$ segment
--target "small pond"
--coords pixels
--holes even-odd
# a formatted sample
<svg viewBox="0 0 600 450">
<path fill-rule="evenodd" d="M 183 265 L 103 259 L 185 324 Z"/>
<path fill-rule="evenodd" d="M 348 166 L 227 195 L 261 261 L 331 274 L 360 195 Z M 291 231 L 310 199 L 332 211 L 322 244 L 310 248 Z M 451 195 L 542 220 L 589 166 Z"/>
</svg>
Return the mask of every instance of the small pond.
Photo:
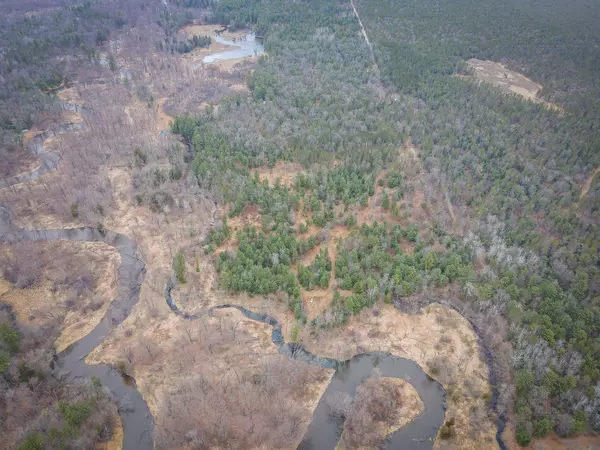
<svg viewBox="0 0 600 450">
<path fill-rule="evenodd" d="M 225 39 L 219 36 L 212 37 L 216 42 L 233 47 L 229 50 L 215 53 L 207 56 L 202 59 L 202 63 L 212 63 L 218 61 L 248 57 L 257 56 L 264 53 L 264 46 L 261 40 L 256 38 L 255 34 L 249 34 L 234 41 Z"/>
</svg>

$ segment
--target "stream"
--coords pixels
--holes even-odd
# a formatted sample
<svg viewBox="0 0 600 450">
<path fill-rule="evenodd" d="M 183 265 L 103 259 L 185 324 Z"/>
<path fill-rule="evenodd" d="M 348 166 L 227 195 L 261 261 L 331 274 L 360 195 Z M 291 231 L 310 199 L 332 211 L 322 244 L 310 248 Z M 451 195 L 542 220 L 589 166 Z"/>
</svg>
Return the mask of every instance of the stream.
<svg viewBox="0 0 600 450">
<path fill-rule="evenodd" d="M 0 241 L 11 243 L 27 241 L 47 241 L 64 240 L 86 242 L 102 242 L 115 248 L 121 256 L 121 263 L 118 268 L 118 296 L 111 304 L 99 324 L 87 335 L 58 355 L 58 363 L 61 375 L 66 375 L 73 379 L 89 379 L 93 376 L 98 377 L 103 385 L 110 389 L 112 398 L 118 406 L 124 430 L 123 449 L 153 449 L 152 435 L 153 420 L 145 401 L 137 390 L 135 384 L 126 382 L 123 378 L 111 365 L 89 365 L 84 361 L 88 354 L 95 349 L 114 328 L 125 320 L 133 307 L 139 301 L 140 287 L 145 277 L 145 264 L 140 258 L 135 241 L 121 234 L 110 231 L 100 231 L 96 228 L 89 227 L 49 230 L 15 230 L 10 227 L 10 213 L 6 210 L 0 210 Z"/>
<path fill-rule="evenodd" d="M 47 139 L 55 135 L 80 131 L 87 129 L 87 124 L 84 122 L 80 123 L 74 123 L 62 124 L 55 127 L 33 137 L 28 144 L 28 151 L 40 159 L 40 167 L 30 172 L 4 179 L 0 179 L 0 189 L 35 180 L 46 173 L 57 169 L 60 162 L 60 156 L 45 149 L 42 144 Z M 84 113 L 88 113 L 88 110 L 77 105 L 73 105 L 64 103 L 62 107 L 66 110 Z"/>
<path fill-rule="evenodd" d="M 358 387 L 371 376 L 374 368 L 379 368 L 381 376 L 404 379 L 412 385 L 424 403 L 424 411 L 413 421 L 386 437 L 386 449 L 431 449 L 445 415 L 445 392 L 441 385 L 426 374 L 414 361 L 394 356 L 388 353 L 363 353 L 344 361 L 312 354 L 303 345 L 285 342 L 280 322 L 270 315 L 253 312 L 237 305 L 229 304 L 216 306 L 201 314 L 188 314 L 179 309 L 170 294 L 175 282 L 169 281 L 165 290 L 165 299 L 172 312 L 186 320 L 195 320 L 217 309 L 233 308 L 239 310 L 246 318 L 272 326 L 271 339 L 282 355 L 299 361 L 335 371 L 333 378 L 320 399 L 307 432 L 300 445 L 299 449 L 334 449 L 341 435 L 344 419 L 332 417 L 325 399 L 334 392 L 344 391 L 354 398 Z M 113 401 L 117 404 L 123 425 L 123 449 L 153 449 L 153 418 L 133 379 L 125 379 L 110 365 L 87 365 L 85 359 L 115 327 L 125 320 L 139 300 L 141 287 L 145 276 L 145 265 L 138 250 L 136 242 L 116 232 L 90 227 L 49 230 L 22 230 L 13 227 L 10 209 L 0 205 L 0 242 L 15 243 L 26 241 L 54 241 L 59 240 L 101 242 L 111 246 L 119 252 L 122 261 L 117 270 L 118 284 L 118 296 L 109 306 L 100 323 L 87 335 L 58 355 L 59 374 L 75 379 L 89 379 L 94 375 L 110 390 Z M 0 188 L 33 180 L 58 166 L 60 157 L 44 149 L 43 144 L 46 139 L 56 134 L 82 130 L 87 127 L 86 123 L 61 125 L 34 137 L 28 148 L 42 160 L 42 167 L 32 172 L 0 181 Z M 62 108 L 87 114 L 92 112 L 77 105 L 64 104 Z"/>
<path fill-rule="evenodd" d="M 298 448 L 304 450 L 316 450 L 335 449 L 343 429 L 344 419 L 332 416 L 326 400 L 334 392 L 344 392 L 354 399 L 358 387 L 373 374 L 373 368 L 379 368 L 382 377 L 400 378 L 410 383 L 417 392 L 424 404 L 424 411 L 413 421 L 387 436 L 385 448 L 392 449 L 432 449 L 439 428 L 443 423 L 445 415 L 445 392 L 441 385 L 426 374 L 414 361 L 394 356 L 388 353 L 380 353 L 372 352 L 359 354 L 349 360 L 343 361 L 315 355 L 308 351 L 303 345 L 285 342 L 280 323 L 273 317 L 266 314 L 256 313 L 237 305 L 227 304 L 210 308 L 206 313 L 190 314 L 181 311 L 177 306 L 171 294 L 175 282 L 169 281 L 165 290 L 165 300 L 173 312 L 186 320 L 195 320 L 217 309 L 234 308 L 241 312 L 246 318 L 272 326 L 272 342 L 284 356 L 323 368 L 335 370 L 333 378 L 320 399 L 307 432 Z"/>
</svg>

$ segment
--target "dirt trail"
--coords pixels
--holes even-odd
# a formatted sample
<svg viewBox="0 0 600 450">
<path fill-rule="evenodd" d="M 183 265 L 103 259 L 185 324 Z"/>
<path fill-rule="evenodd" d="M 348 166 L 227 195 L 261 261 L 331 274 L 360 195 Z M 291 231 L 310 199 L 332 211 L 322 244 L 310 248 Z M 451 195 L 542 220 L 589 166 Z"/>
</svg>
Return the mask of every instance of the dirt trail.
<svg viewBox="0 0 600 450">
<path fill-rule="evenodd" d="M 446 185 L 443 185 L 443 190 L 445 198 L 445 202 L 449 213 L 452 219 L 453 224 L 457 223 L 456 222 L 456 219 L 451 201 L 449 195 Z"/>
<path fill-rule="evenodd" d="M 366 30 L 361 20 L 356 7 L 354 3 L 354 0 L 350 0 L 355 15 L 360 25 L 362 34 L 368 46 L 373 64 L 376 70 L 379 71 L 378 65 L 377 65 L 373 49 L 373 47 L 370 41 L 366 32 Z"/>
<path fill-rule="evenodd" d="M 599 167 L 594 170 L 594 171 L 588 178 L 584 184 L 580 195 L 579 201 L 581 201 L 588 193 L 591 187 L 594 178 L 599 172 L 600 174 L 600 167 Z"/>
</svg>

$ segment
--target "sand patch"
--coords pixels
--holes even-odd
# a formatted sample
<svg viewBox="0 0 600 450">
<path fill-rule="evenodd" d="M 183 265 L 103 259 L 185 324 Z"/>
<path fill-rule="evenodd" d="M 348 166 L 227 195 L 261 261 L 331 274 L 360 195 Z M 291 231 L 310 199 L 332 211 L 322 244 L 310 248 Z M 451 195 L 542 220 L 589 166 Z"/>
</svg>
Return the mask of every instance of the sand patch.
<svg viewBox="0 0 600 450">
<path fill-rule="evenodd" d="M 582 188 L 582 189 L 579 200 L 580 202 L 587 195 L 590 189 L 595 176 L 599 173 L 600 173 L 600 167 L 599 167 L 594 170 L 594 171 L 586 180 Z"/>
<path fill-rule="evenodd" d="M 473 75 L 475 79 L 486 82 L 498 87 L 506 92 L 516 94 L 526 99 L 537 103 L 541 103 L 550 108 L 559 111 L 564 112 L 560 107 L 541 99 L 537 96 L 539 92 L 544 86 L 531 80 L 518 72 L 510 70 L 500 63 L 490 61 L 475 59 L 470 59 L 466 61 L 469 68 L 473 70 Z"/>
</svg>

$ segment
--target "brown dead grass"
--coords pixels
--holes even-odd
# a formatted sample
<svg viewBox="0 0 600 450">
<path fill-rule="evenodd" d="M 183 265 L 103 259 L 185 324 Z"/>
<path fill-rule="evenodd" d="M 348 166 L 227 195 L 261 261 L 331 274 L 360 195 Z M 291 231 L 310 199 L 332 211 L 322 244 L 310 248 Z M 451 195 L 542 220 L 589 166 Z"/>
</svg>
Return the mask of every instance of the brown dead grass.
<svg viewBox="0 0 600 450">
<path fill-rule="evenodd" d="M 599 167 L 594 170 L 594 171 L 586 180 L 583 186 L 580 196 L 579 201 L 581 201 L 588 193 L 590 189 L 595 176 L 599 173 L 600 173 L 600 167 Z"/>
<path fill-rule="evenodd" d="M 252 64 L 257 63 L 260 57 L 265 57 L 269 55 L 265 52 L 259 56 L 254 56 L 238 58 L 218 60 L 212 62 L 211 65 L 217 66 L 221 70 L 228 72 L 233 72 L 237 71 L 239 65 L 248 63 Z"/>
<path fill-rule="evenodd" d="M 166 113 L 163 109 L 163 105 L 168 99 L 167 97 L 163 97 L 156 102 L 156 130 L 160 132 L 168 128 L 174 120 L 174 118 Z"/>
<path fill-rule="evenodd" d="M 202 36 L 210 36 L 212 37 L 217 36 L 215 30 L 219 30 L 223 27 L 219 25 L 204 25 L 194 24 L 185 26 L 180 30 L 183 32 L 190 38 L 195 35 Z M 238 30 L 234 32 L 227 30 L 219 34 L 223 38 L 229 40 L 246 36 L 250 31 L 248 30 Z"/>
<path fill-rule="evenodd" d="M 23 141 L 25 145 L 36 136 L 51 128 L 64 123 L 80 123 L 84 121 L 83 117 L 79 114 L 75 112 L 63 110 L 58 114 L 52 114 L 48 113 L 42 114 L 39 121 L 33 127 L 23 134 Z"/>
<path fill-rule="evenodd" d="M 123 434 L 123 429 L 122 422 L 118 413 L 115 417 L 115 425 L 113 429 L 112 437 L 108 442 L 104 442 L 100 444 L 96 447 L 96 450 L 122 450 Z"/>
<path fill-rule="evenodd" d="M 382 439 L 411 422 L 424 411 L 424 405 L 419 395 L 410 383 L 398 378 L 390 378 L 384 377 L 377 380 L 370 379 L 364 384 L 357 389 L 369 389 L 368 384 L 375 381 L 390 386 L 394 386 L 401 402 L 401 406 L 398 412 L 398 420 L 389 427 L 385 427 L 382 423 L 378 432 Z M 347 431 L 344 429 L 336 449 L 342 450 L 345 448 L 343 444 L 346 440 Z M 359 447 L 366 450 L 369 447 Z"/>
<path fill-rule="evenodd" d="M 31 324 L 45 326 L 58 321 L 60 333 L 54 344 L 57 352 L 61 352 L 86 335 L 99 323 L 117 293 L 116 271 L 121 259 L 119 254 L 114 248 L 102 243 L 61 241 L 50 243 L 38 243 L 48 252 L 52 254 L 54 259 L 44 270 L 40 283 L 34 287 L 23 289 L 12 287 L 6 280 L 0 279 L 0 301 L 11 305 L 21 321 Z M 82 309 L 79 304 L 67 309 L 68 295 L 72 295 L 67 286 L 55 285 L 56 277 L 60 275 L 65 258 L 73 258 L 77 262 L 72 262 L 71 266 L 79 265 L 85 268 L 85 272 L 93 274 L 96 279 L 96 287 L 91 297 L 84 293 L 85 297 L 76 299 L 82 305 L 91 303 L 100 306 L 96 309 L 86 307 Z M 14 250 L 9 245 L 3 244 L 0 248 L 0 253 L 4 257 Z"/>
<path fill-rule="evenodd" d="M 305 172 L 303 167 L 300 164 L 282 161 L 278 161 L 273 168 L 262 167 L 257 170 L 261 181 L 267 180 L 269 186 L 274 187 L 276 183 L 278 178 L 281 186 L 291 187 L 294 185 L 296 177 L 300 174 Z"/>
<path fill-rule="evenodd" d="M 114 330 L 87 358 L 92 363 L 113 363 L 130 360 L 128 370 L 135 378 L 139 388 L 158 424 L 167 417 L 168 411 L 161 409 L 161 402 L 170 395 L 173 386 L 209 365 L 224 373 L 232 372 L 236 367 L 248 367 L 265 356 L 281 359 L 271 341 L 270 327 L 245 319 L 236 311 L 219 311 L 215 316 L 188 322 L 173 314 L 165 303 L 164 290 L 166 282 L 172 275 L 171 267 L 174 253 L 182 247 L 186 255 L 188 284 L 177 287 L 174 296 L 186 312 L 197 312 L 218 304 L 232 303 L 273 315 L 281 322 L 287 341 L 296 322 L 282 296 L 251 297 L 245 294 L 228 294 L 219 289 L 211 255 L 203 256 L 200 242 L 212 219 L 213 201 L 202 200 L 184 214 L 165 216 L 152 213 L 148 208 L 135 206 L 131 175 L 126 167 L 102 168 L 102 175 L 109 179 L 116 193 L 115 210 L 106 213 L 104 227 L 127 235 L 136 240 L 146 263 L 147 275 L 141 290 L 140 300 L 127 319 Z M 310 336 L 306 328 L 300 338 L 315 354 L 346 358 L 362 351 L 385 351 L 414 360 L 427 371 L 429 363 L 441 355 L 449 358 L 449 370 L 435 376 L 451 393 L 447 415 L 456 417 L 456 448 L 475 449 L 494 448 L 495 426 L 486 416 L 473 425 L 468 419 L 472 411 L 488 410 L 480 395 L 489 392 L 486 364 L 479 360 L 476 337 L 466 321 L 452 311 L 440 306 L 434 306 L 415 316 L 403 314 L 388 305 L 380 305 L 381 316 L 370 315 L 367 310 L 345 327 Z M 28 228 L 72 227 L 80 224 L 37 213 L 33 216 L 16 215 L 16 225 Z M 326 380 L 300 400 L 309 408 L 305 418 L 305 427 L 310 421 L 312 413 L 330 379 Z M 390 220 L 372 198 L 365 214 L 359 217 L 359 223 Z M 234 230 L 248 224 L 260 225 L 260 214 L 252 209 L 228 222 Z M 333 260 L 336 254 L 335 238 L 346 236 L 349 231 L 342 226 L 331 231 L 326 245 Z M 236 323 L 241 337 L 211 342 L 212 331 L 221 329 L 224 336 Z M 313 307 L 306 307 L 313 318 L 330 305 L 332 289 L 323 294 L 323 300 Z M 135 107 L 128 111 L 134 120 L 137 111 Z M 214 353 L 207 352 L 208 344 L 214 345 Z M 199 272 L 195 271 L 195 255 L 198 259 Z M 381 196 L 381 188 L 376 185 L 376 195 Z M 449 334 L 450 341 L 441 338 Z M 155 133 L 150 124 L 148 132 Z M 54 181 L 49 174 L 48 182 Z"/>
<path fill-rule="evenodd" d="M 334 289 L 336 288 L 335 273 L 335 261 L 338 254 L 337 245 L 340 240 L 345 238 L 352 232 L 348 228 L 341 226 L 336 226 L 329 231 L 329 236 L 327 242 L 321 245 L 316 247 L 303 256 L 299 263 L 309 265 L 319 253 L 321 248 L 326 248 L 332 263 L 332 268 L 330 276 L 329 287 L 326 289 L 321 289 L 307 290 L 301 287 L 301 294 L 303 302 L 303 308 L 309 320 L 319 317 L 330 308 L 333 299 Z M 298 270 L 294 267 L 294 274 Z M 347 292 L 341 291 L 342 294 Z"/>
</svg>

